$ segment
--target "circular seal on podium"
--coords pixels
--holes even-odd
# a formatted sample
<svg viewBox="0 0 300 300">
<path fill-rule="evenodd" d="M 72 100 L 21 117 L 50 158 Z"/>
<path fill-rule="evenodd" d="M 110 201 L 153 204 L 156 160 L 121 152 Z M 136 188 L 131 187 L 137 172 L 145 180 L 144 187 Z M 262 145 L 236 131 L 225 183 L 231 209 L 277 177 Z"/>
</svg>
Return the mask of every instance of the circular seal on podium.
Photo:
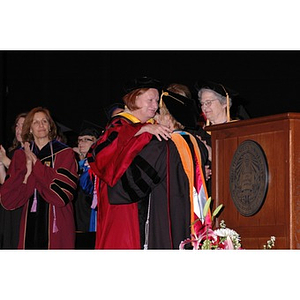
<svg viewBox="0 0 300 300">
<path fill-rule="evenodd" d="M 265 199 L 268 187 L 268 181 L 269 177 L 267 160 L 264 152 L 261 146 L 257 142 L 250 140 L 246 140 L 240 144 L 234 154 L 230 167 L 230 176 L 229 180 L 231 197 L 238 211 L 244 216 L 251 216 L 258 212 L 262 206 Z"/>
</svg>

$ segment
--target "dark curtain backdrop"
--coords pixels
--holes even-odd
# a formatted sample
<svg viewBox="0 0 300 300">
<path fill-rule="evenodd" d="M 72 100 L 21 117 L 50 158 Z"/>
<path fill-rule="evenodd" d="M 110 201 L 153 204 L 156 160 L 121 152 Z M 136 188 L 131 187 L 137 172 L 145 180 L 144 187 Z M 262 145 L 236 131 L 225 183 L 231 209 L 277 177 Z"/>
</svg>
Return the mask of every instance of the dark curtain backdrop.
<svg viewBox="0 0 300 300">
<path fill-rule="evenodd" d="M 0 93 L 0 121 L 1 131 L 0 142 L 7 146 L 11 144 L 12 136 L 11 127 L 17 114 L 37 106 L 47 107 L 57 121 L 76 132 L 80 130 L 81 124 L 85 120 L 103 127 L 107 120 L 103 109 L 114 102 L 120 102 L 123 94 L 122 86 L 125 81 L 133 77 L 148 75 L 161 80 L 166 84 L 176 82 L 188 85 L 196 98 L 196 92 L 193 88 L 197 79 L 201 78 L 219 82 L 239 92 L 239 96 L 235 101 L 241 103 L 251 117 L 257 117 L 292 111 L 300 111 L 298 91 L 300 72 L 300 51 L 295 51 L 168 51 L 0 51 L 0 78 L 1 82 Z"/>
</svg>

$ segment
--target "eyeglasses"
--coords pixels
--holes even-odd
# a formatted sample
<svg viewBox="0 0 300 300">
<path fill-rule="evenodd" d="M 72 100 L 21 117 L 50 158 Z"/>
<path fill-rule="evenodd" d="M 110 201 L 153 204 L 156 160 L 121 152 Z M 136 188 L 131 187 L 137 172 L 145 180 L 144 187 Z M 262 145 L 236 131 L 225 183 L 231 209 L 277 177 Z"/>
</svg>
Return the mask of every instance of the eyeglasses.
<svg viewBox="0 0 300 300">
<path fill-rule="evenodd" d="M 210 107 L 213 101 L 219 100 L 217 99 L 211 99 L 213 100 L 208 100 L 204 102 L 200 102 L 201 106 L 202 107 L 206 107 L 204 106 Z"/>
<path fill-rule="evenodd" d="M 81 142 L 89 142 L 87 141 L 91 142 L 94 142 L 94 140 L 89 138 L 78 138 L 78 144 Z"/>
</svg>

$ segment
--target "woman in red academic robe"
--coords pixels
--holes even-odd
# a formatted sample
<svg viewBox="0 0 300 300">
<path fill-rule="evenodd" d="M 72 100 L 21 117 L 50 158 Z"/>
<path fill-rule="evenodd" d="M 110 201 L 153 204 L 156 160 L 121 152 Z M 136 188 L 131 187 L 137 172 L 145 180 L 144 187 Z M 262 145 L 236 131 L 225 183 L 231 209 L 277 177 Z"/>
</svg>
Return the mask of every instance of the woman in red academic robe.
<svg viewBox="0 0 300 300">
<path fill-rule="evenodd" d="M 38 107 L 31 110 L 26 117 L 23 125 L 22 136 L 24 144 L 24 148 L 15 151 L 14 155 L 7 173 L 8 177 L 0 190 L 0 200 L 2 205 L 5 209 L 12 210 L 23 206 L 21 222 L 18 248 L 23 249 L 72 249 L 75 245 L 75 230 L 73 209 L 72 202 L 77 185 L 77 165 L 74 154 L 72 149 L 54 139 L 56 136 L 56 126 L 50 115 L 49 111 L 44 108 Z"/>
<path fill-rule="evenodd" d="M 126 95 L 122 98 L 126 106 L 124 111 L 116 115 L 109 123 L 102 137 L 91 148 L 88 155 L 88 160 L 91 168 L 100 180 L 100 186 L 98 202 L 96 242 L 95 249 L 141 249 L 140 229 L 139 216 L 145 213 L 139 209 L 138 203 L 119 205 L 111 205 L 107 193 L 108 186 L 113 186 L 129 166 L 132 160 L 151 139 L 153 135 L 157 136 L 159 140 L 168 139 L 171 131 L 165 126 L 154 124 L 153 118 L 158 108 L 159 95 L 161 83 L 151 78 L 144 77 L 144 78 L 135 79 L 126 85 Z"/>
</svg>

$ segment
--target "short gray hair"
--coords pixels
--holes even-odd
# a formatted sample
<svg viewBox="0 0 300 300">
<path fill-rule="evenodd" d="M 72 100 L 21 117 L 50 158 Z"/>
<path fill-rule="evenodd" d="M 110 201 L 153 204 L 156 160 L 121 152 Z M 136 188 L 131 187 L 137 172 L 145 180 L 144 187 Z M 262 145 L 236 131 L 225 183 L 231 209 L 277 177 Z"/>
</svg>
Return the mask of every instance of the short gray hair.
<svg viewBox="0 0 300 300">
<path fill-rule="evenodd" d="M 221 104 L 227 104 L 227 98 L 218 93 L 213 90 L 205 88 L 201 88 L 198 92 L 198 99 L 200 103 L 202 98 L 202 93 L 206 91 L 208 92 L 212 92 L 214 94 Z M 229 105 L 231 108 L 232 104 L 232 100 L 233 99 L 229 98 Z"/>
</svg>

